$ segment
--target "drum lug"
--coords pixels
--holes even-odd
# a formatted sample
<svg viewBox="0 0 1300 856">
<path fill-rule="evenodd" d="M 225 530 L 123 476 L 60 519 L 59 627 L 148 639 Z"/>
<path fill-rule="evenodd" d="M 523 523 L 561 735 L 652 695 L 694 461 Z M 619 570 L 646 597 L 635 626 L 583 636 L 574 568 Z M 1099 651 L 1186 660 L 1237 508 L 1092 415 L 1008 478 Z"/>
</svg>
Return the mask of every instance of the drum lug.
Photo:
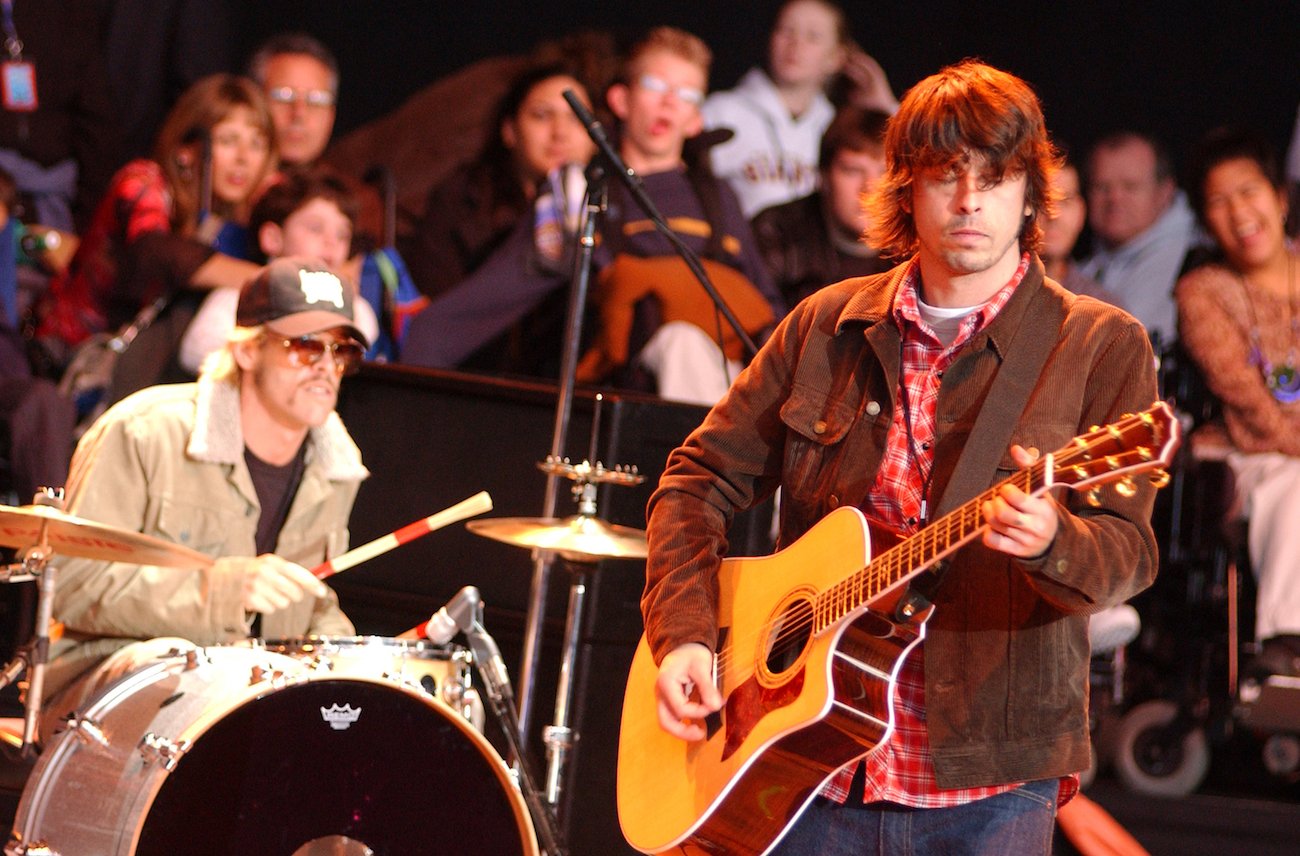
<svg viewBox="0 0 1300 856">
<path fill-rule="evenodd" d="M 441 689 L 442 700 L 450 706 L 454 708 L 459 708 L 464 700 L 465 692 L 465 687 L 455 681 L 449 680 L 444 683 Z"/>
<path fill-rule="evenodd" d="M 160 762 L 166 772 L 171 772 L 184 754 L 189 750 L 191 744 L 189 740 L 174 741 L 151 732 L 147 732 L 142 739 L 139 750 L 142 757 L 146 763 Z"/>
<path fill-rule="evenodd" d="M 267 664 L 256 664 L 250 669 L 249 686 L 254 686 L 263 682 L 270 682 L 273 689 L 278 689 L 289 684 L 289 679 L 283 670 Z"/>
<path fill-rule="evenodd" d="M 73 715 L 67 723 L 67 730 L 72 732 L 83 744 L 88 745 L 93 744 L 106 749 L 110 744 L 99 723 L 88 717 Z"/>
</svg>

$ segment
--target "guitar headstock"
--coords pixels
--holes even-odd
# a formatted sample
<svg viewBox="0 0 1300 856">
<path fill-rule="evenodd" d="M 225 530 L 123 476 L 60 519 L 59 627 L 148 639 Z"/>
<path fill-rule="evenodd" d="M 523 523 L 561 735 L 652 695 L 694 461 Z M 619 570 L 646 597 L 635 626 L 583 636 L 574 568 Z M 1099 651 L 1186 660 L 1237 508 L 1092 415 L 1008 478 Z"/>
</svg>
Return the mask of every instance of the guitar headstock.
<svg viewBox="0 0 1300 856">
<path fill-rule="evenodd" d="M 1117 491 L 1126 496 L 1131 496 L 1134 490 L 1132 476 L 1152 471 L 1152 483 L 1161 488 L 1168 482 L 1167 467 L 1171 464 L 1181 438 L 1181 426 L 1167 402 L 1159 401 L 1138 414 L 1128 414 L 1115 422 L 1080 435 L 1051 456 L 1050 483 L 1065 485 L 1075 490 L 1090 490 L 1105 483 L 1118 482 Z M 1095 494 L 1089 500 L 1096 504 Z"/>
</svg>

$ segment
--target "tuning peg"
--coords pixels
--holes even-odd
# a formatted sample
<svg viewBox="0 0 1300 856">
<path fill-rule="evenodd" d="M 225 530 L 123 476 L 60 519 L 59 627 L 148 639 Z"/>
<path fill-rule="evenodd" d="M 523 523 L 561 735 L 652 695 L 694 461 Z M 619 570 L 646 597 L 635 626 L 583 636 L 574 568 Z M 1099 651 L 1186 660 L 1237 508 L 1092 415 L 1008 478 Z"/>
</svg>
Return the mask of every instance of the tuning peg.
<svg viewBox="0 0 1300 856">
<path fill-rule="evenodd" d="M 1168 485 L 1171 479 L 1169 472 L 1162 468 L 1154 471 L 1150 477 L 1150 483 L 1157 489 L 1161 489 Z"/>
<path fill-rule="evenodd" d="M 1087 502 L 1090 506 L 1095 508 L 1101 506 L 1101 501 L 1097 487 L 1086 491 L 1085 497 Z"/>
<path fill-rule="evenodd" d="M 1136 486 L 1130 477 L 1125 477 L 1116 484 L 1116 492 L 1121 496 L 1125 498 L 1132 498 L 1136 493 Z"/>
</svg>

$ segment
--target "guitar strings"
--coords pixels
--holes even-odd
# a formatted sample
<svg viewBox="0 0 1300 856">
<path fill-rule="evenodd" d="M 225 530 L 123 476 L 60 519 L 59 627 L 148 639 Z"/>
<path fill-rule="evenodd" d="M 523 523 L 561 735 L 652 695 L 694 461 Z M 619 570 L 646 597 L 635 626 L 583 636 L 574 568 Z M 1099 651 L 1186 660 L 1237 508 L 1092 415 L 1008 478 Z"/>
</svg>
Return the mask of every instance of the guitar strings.
<svg viewBox="0 0 1300 856">
<path fill-rule="evenodd" d="M 802 647 L 805 639 L 831 626 L 884 591 L 884 583 L 892 581 L 896 583 L 936 562 L 980 535 L 989 527 L 982 522 L 982 503 L 992 500 L 1004 485 L 1013 484 L 1023 476 L 1022 491 L 1033 493 L 1033 484 L 1045 481 L 1047 459 L 1041 459 L 995 485 L 911 537 L 891 547 L 867 565 L 819 594 L 808 609 L 801 610 L 799 617 L 787 621 L 788 613 L 765 623 L 744 638 L 733 637 L 728 646 L 716 656 L 715 674 L 724 674 L 730 664 L 729 651 L 748 648 L 759 638 L 772 637 L 769 658 L 785 656 L 797 644 Z M 1127 431 L 1134 420 L 1140 421 L 1149 414 L 1143 413 L 1123 418 L 1114 424 L 1079 437 L 1051 456 L 1056 472 L 1068 471 L 1080 463 L 1105 458 L 1098 450 L 1106 444 L 1113 444 Z M 1051 485 L 1042 484 L 1040 492 L 1069 484 L 1055 479 Z M 974 527 L 954 541 L 952 536 L 969 526 Z M 928 556 L 929 560 L 920 568 L 917 563 Z M 896 572 L 901 569 L 911 569 L 901 575 Z M 771 632 L 780 623 L 774 637 Z"/>
</svg>

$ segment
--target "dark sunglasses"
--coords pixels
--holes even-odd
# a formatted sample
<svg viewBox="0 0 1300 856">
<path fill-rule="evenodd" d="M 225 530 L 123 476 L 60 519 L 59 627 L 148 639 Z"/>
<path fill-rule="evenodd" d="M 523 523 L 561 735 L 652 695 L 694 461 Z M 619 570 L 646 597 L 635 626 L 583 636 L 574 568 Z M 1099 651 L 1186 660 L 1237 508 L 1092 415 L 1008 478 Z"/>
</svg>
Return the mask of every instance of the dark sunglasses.
<svg viewBox="0 0 1300 856">
<path fill-rule="evenodd" d="M 329 351 L 337 370 L 344 375 L 350 375 L 356 371 L 364 355 L 365 350 L 361 344 L 352 339 L 338 340 L 327 340 L 306 336 L 295 338 L 285 338 L 271 339 L 287 350 L 290 364 L 298 367 L 313 366 Z"/>
</svg>

